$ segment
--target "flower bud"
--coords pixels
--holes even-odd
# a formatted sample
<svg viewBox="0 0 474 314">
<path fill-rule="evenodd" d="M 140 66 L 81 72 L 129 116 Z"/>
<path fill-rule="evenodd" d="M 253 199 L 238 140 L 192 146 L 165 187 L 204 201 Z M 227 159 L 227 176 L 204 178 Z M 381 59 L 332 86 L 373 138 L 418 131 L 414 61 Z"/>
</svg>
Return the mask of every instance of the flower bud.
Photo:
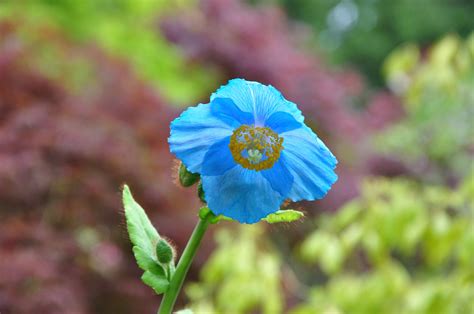
<svg viewBox="0 0 474 314">
<path fill-rule="evenodd" d="M 156 247 L 156 253 L 158 261 L 163 264 L 167 264 L 171 262 L 173 260 L 174 252 L 173 254 L 173 249 L 169 243 L 165 240 L 164 239 L 160 239 L 157 244 Z"/>
<path fill-rule="evenodd" d="M 181 185 L 185 187 L 189 187 L 196 183 L 200 178 L 200 175 L 197 173 L 193 173 L 187 170 L 186 166 L 182 163 L 181 164 L 179 168 L 179 180 Z"/>
</svg>

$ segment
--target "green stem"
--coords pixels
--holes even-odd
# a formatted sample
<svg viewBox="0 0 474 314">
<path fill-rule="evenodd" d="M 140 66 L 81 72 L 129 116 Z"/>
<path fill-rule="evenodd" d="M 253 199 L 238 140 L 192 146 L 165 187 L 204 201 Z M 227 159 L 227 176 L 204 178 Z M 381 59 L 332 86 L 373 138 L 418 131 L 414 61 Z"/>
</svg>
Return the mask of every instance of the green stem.
<svg viewBox="0 0 474 314">
<path fill-rule="evenodd" d="M 187 244 L 179 261 L 175 272 L 171 280 L 169 287 L 164 295 L 159 309 L 157 314 L 170 314 L 172 311 L 178 295 L 180 291 L 187 273 L 198 248 L 212 217 L 212 214 L 207 214 L 204 218 L 200 219 L 193 232 Z"/>
</svg>

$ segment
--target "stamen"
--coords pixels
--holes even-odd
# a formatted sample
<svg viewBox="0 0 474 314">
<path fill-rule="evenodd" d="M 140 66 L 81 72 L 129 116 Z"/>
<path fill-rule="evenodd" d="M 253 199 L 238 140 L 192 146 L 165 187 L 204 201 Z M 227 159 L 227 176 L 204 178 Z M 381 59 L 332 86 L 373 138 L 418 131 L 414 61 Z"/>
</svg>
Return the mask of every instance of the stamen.
<svg viewBox="0 0 474 314">
<path fill-rule="evenodd" d="M 283 138 L 279 137 L 277 133 L 267 127 L 258 127 L 246 125 L 242 125 L 234 131 L 231 137 L 229 146 L 234 160 L 245 168 L 258 171 L 271 168 L 278 159 L 283 148 Z"/>
</svg>

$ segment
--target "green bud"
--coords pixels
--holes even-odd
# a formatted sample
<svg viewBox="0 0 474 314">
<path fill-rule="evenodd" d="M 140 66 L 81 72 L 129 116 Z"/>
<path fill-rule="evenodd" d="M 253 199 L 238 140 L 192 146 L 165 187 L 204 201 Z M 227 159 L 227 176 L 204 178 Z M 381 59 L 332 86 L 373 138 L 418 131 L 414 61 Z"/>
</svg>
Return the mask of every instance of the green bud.
<svg viewBox="0 0 474 314">
<path fill-rule="evenodd" d="M 167 264 L 171 262 L 173 260 L 174 252 L 173 254 L 173 249 L 169 243 L 165 240 L 164 239 L 160 239 L 157 244 L 156 247 L 156 253 L 158 261 L 163 264 Z"/>
<path fill-rule="evenodd" d="M 206 203 L 205 196 L 205 194 L 202 186 L 202 182 L 200 182 L 198 186 L 198 196 L 203 203 Z"/>
<path fill-rule="evenodd" d="M 189 187 L 195 184 L 200 179 L 200 175 L 197 173 L 193 173 L 188 171 L 186 167 L 182 162 L 179 168 L 179 180 L 181 185 L 185 187 Z"/>
</svg>

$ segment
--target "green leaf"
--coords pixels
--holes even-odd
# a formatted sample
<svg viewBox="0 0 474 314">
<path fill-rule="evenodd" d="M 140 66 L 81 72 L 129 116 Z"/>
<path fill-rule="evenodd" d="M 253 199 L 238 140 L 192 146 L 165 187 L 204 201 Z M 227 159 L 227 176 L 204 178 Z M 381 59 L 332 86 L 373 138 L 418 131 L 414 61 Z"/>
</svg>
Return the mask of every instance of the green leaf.
<svg viewBox="0 0 474 314">
<path fill-rule="evenodd" d="M 127 227 L 128 233 L 133 246 L 134 255 L 138 265 L 145 272 L 142 277 L 142 281 L 154 289 L 158 293 L 164 292 L 169 284 L 165 270 L 161 264 L 157 260 L 155 246 L 161 238 L 156 230 L 151 223 L 143 208 L 134 200 L 129 188 L 126 184 L 123 189 L 123 201 Z"/>
<path fill-rule="evenodd" d="M 123 201 L 125 212 L 127 227 L 131 241 L 134 245 L 140 247 L 144 252 L 150 256 L 153 256 L 155 245 L 160 238 L 158 233 L 151 223 L 143 208 L 139 204 L 135 202 L 128 186 L 125 184 L 123 191 Z"/>
<path fill-rule="evenodd" d="M 141 278 L 142 281 L 149 286 L 158 294 L 164 293 L 167 289 L 169 285 L 169 281 L 164 277 L 158 276 L 149 271 L 145 271 Z"/>
<path fill-rule="evenodd" d="M 138 265 L 141 269 L 145 271 L 149 271 L 158 276 L 166 277 L 165 271 L 163 267 L 158 263 L 150 256 L 146 253 L 140 248 L 134 245 L 133 249 L 134 255 Z"/>
<path fill-rule="evenodd" d="M 296 210 L 289 209 L 287 210 L 278 210 L 277 212 L 273 213 L 262 219 L 271 224 L 275 223 L 288 222 L 292 222 L 300 219 L 304 217 L 304 213 Z"/>
</svg>

